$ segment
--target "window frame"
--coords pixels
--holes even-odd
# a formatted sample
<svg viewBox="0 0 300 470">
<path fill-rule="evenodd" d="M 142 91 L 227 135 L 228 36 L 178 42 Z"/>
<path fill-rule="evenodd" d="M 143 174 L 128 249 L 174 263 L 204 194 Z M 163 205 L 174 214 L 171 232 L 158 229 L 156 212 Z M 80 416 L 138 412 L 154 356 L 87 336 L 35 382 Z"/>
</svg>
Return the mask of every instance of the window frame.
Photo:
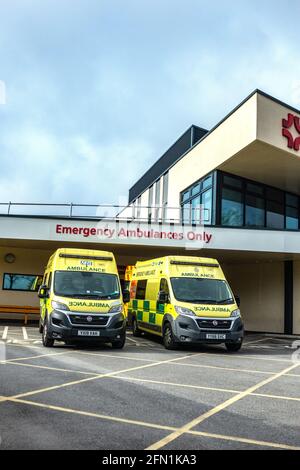
<svg viewBox="0 0 300 470">
<path fill-rule="evenodd" d="M 37 290 L 19 289 L 5 288 L 4 285 L 5 279 L 5 275 L 23 276 L 34 277 L 40 277 L 43 283 L 43 275 L 39 274 L 18 273 L 13 273 L 3 272 L 2 279 L 2 291 L 19 292 L 23 292 L 36 293 L 39 291 Z"/>
<path fill-rule="evenodd" d="M 241 177 L 230 173 L 217 170 L 216 197 L 216 226 L 231 228 L 241 228 L 258 230 L 262 230 L 295 231 L 300 231 L 300 195 L 287 191 L 246 178 Z M 244 211 L 243 216 L 243 224 L 240 226 L 222 225 L 221 215 L 222 207 L 222 192 L 224 187 L 230 189 L 241 192 L 242 195 Z M 284 223 L 282 228 L 273 228 L 267 226 L 267 201 L 277 202 L 276 201 L 267 197 L 267 189 L 278 191 L 284 194 L 282 198 Z M 264 223 L 263 227 L 259 226 L 258 227 L 246 225 L 246 196 L 249 195 L 258 197 L 264 200 Z M 297 199 L 298 203 L 297 211 L 298 215 L 298 229 L 291 229 L 287 228 L 287 207 L 294 207 L 287 203 L 287 195 L 293 196 Z M 224 175 L 232 177 L 241 180 L 241 188 L 239 189 L 235 186 L 224 184 Z M 262 193 L 259 194 L 246 188 L 249 183 L 262 188 Z"/>
<path fill-rule="evenodd" d="M 211 205 L 210 224 L 206 224 L 204 219 L 204 225 L 209 226 L 214 225 L 213 221 L 215 220 L 215 204 L 216 200 L 215 196 L 216 174 L 216 170 L 207 174 L 180 192 L 180 197 L 181 219 L 183 225 L 200 225 L 197 221 L 193 223 L 193 212 L 192 210 L 193 200 L 200 198 L 200 207 L 202 204 L 202 195 L 210 190 L 212 192 Z M 184 206 L 189 204 L 189 216 L 185 221 L 184 212 Z M 204 181 L 210 178 L 211 180 L 210 185 L 206 186 L 203 185 Z M 199 189 L 193 196 L 193 189 L 197 187 L 198 185 Z M 187 193 L 189 197 L 184 197 Z"/>
</svg>

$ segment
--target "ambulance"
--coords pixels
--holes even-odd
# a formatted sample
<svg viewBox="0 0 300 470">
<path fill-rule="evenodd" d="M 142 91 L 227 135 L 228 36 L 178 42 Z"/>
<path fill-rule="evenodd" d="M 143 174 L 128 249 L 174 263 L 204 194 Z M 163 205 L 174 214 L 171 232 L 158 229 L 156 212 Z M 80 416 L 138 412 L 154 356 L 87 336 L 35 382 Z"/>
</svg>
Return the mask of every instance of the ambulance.
<svg viewBox="0 0 300 470">
<path fill-rule="evenodd" d="M 126 291 L 130 291 L 130 286 L 132 278 L 135 268 L 135 266 L 130 265 L 126 267 L 124 277 L 124 290 Z M 128 323 L 130 322 L 130 318 L 128 316 L 128 303 L 124 303 L 124 312 Z"/>
<path fill-rule="evenodd" d="M 63 341 L 68 344 L 80 341 L 108 342 L 116 349 L 122 349 L 125 343 L 126 331 L 126 323 L 119 277 L 116 262 L 113 254 L 105 251 L 67 248 L 60 248 L 50 258 L 46 267 L 42 284 L 39 290 L 40 306 L 40 318 L 39 329 L 42 336 L 43 346 L 52 347 L 55 341 Z"/>
<path fill-rule="evenodd" d="M 217 260 L 190 256 L 169 256 L 161 258 L 136 263 L 130 287 L 130 301 L 128 307 L 128 313 L 132 320 L 133 336 L 140 336 L 142 332 L 148 332 L 162 337 L 165 349 L 177 349 L 180 344 L 205 343 L 210 344 L 220 344 L 224 343 L 228 351 L 234 352 L 240 350 L 244 335 L 244 328 L 239 307 L 239 301 L 233 294 L 231 289 Z"/>
</svg>

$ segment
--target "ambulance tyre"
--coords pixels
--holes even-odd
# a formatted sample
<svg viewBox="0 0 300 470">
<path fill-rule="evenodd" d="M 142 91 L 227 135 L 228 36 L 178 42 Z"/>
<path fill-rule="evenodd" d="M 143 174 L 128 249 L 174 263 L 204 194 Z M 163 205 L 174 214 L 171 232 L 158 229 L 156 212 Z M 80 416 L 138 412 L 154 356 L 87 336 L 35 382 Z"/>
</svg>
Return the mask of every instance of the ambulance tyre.
<svg viewBox="0 0 300 470">
<path fill-rule="evenodd" d="M 238 342 L 230 343 L 225 343 L 226 348 L 228 352 L 237 352 L 241 349 L 242 345 L 242 341 Z"/>
<path fill-rule="evenodd" d="M 46 317 L 44 322 L 42 334 L 42 342 L 44 347 L 53 347 L 54 345 L 54 339 L 50 338 L 48 335 L 48 318 Z"/>
<path fill-rule="evenodd" d="M 42 322 L 41 321 L 41 317 L 39 320 L 39 333 L 42 334 L 43 330 Z"/>
<path fill-rule="evenodd" d="M 174 350 L 178 349 L 179 345 L 178 342 L 175 341 L 173 333 L 171 324 L 168 322 L 167 321 L 164 325 L 163 332 L 163 342 L 166 349 L 170 350 Z"/>
<path fill-rule="evenodd" d="M 142 333 L 140 329 L 138 327 L 137 321 L 135 317 L 133 317 L 132 320 L 132 333 L 134 337 L 140 337 Z"/>
<path fill-rule="evenodd" d="M 125 332 L 120 339 L 116 341 L 114 341 L 110 344 L 112 345 L 112 349 L 122 349 L 124 347 L 126 339 L 126 337 Z"/>
</svg>

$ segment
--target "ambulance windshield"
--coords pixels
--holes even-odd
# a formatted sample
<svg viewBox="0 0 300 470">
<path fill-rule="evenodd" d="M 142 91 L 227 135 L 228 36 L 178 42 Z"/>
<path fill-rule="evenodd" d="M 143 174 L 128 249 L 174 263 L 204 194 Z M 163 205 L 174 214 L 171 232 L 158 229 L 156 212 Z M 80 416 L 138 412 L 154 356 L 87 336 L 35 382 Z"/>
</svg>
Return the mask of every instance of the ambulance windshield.
<svg viewBox="0 0 300 470">
<path fill-rule="evenodd" d="M 71 271 L 56 271 L 54 278 L 54 293 L 59 296 L 76 298 L 97 299 L 116 299 L 120 297 L 120 291 L 118 279 L 117 275 L 103 273 Z"/>
<path fill-rule="evenodd" d="M 235 302 L 231 292 L 227 283 L 225 280 L 221 280 L 201 278 L 195 278 L 180 277 L 176 278 L 171 278 L 172 289 L 176 300 L 189 303 L 210 304 L 231 304 Z"/>
</svg>

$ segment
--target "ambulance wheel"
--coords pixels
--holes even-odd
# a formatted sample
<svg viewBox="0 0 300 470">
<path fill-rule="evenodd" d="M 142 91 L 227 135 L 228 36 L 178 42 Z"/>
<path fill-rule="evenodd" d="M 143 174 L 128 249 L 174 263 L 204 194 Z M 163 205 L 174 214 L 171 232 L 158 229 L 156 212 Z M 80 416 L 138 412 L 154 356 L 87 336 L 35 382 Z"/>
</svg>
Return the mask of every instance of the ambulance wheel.
<svg viewBox="0 0 300 470">
<path fill-rule="evenodd" d="M 122 349 L 124 347 L 126 339 L 126 335 L 124 334 L 123 334 L 120 340 L 114 341 L 110 344 L 112 345 L 112 349 Z"/>
<path fill-rule="evenodd" d="M 39 321 L 39 333 L 42 334 L 43 330 L 43 328 L 42 323 L 40 318 Z"/>
<path fill-rule="evenodd" d="M 166 349 L 171 350 L 175 350 L 179 348 L 178 342 L 175 341 L 171 325 L 168 321 L 164 326 L 163 333 L 163 342 Z"/>
<path fill-rule="evenodd" d="M 237 352 L 241 349 L 242 345 L 242 341 L 238 342 L 230 343 L 225 343 L 226 348 L 228 352 Z"/>
<path fill-rule="evenodd" d="M 47 317 L 46 317 L 44 322 L 42 334 L 42 342 L 44 347 L 53 347 L 54 343 L 54 339 L 50 338 L 48 334 L 48 321 Z"/>
<path fill-rule="evenodd" d="M 141 331 L 138 327 L 137 321 L 135 317 L 133 317 L 132 322 L 132 332 L 134 337 L 140 337 L 142 332 Z"/>
</svg>

